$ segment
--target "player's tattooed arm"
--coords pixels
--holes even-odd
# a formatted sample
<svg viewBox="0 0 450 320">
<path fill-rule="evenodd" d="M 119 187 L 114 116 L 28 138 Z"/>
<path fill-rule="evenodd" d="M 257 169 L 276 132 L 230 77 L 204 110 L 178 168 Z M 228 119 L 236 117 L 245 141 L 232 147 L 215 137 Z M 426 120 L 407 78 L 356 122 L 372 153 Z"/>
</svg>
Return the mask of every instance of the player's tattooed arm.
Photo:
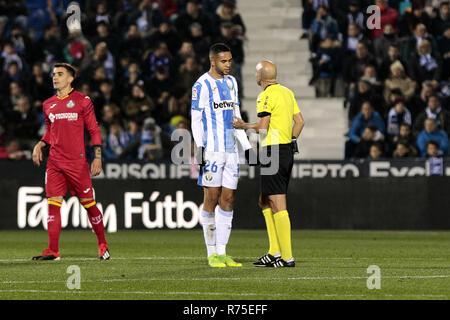
<svg viewBox="0 0 450 320">
<path fill-rule="evenodd" d="M 95 159 L 100 159 L 100 161 L 102 157 L 101 152 L 101 147 L 99 146 L 94 146 L 94 149 Z"/>
<path fill-rule="evenodd" d="M 92 161 L 91 168 L 91 172 L 92 176 L 96 176 L 100 174 L 102 170 L 102 165 L 101 146 L 94 146 L 94 160 Z"/>
</svg>

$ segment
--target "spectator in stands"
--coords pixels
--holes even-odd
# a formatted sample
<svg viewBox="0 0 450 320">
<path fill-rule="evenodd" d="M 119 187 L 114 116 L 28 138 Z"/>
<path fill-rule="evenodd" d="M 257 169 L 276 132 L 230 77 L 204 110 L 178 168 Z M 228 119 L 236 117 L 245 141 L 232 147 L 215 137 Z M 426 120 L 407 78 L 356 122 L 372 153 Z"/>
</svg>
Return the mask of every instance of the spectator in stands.
<svg viewBox="0 0 450 320">
<path fill-rule="evenodd" d="M 223 0 L 202 0 L 202 10 L 212 17 L 216 12 L 217 8 L 222 4 Z"/>
<path fill-rule="evenodd" d="M 138 7 L 131 12 L 129 16 L 129 22 L 135 22 L 138 27 L 140 32 L 144 38 L 150 35 L 153 30 L 158 27 L 165 18 L 161 11 L 159 9 L 157 3 L 152 3 L 152 0 L 143 0 L 139 2 Z"/>
<path fill-rule="evenodd" d="M 350 90 L 354 90 L 356 85 L 360 78 L 364 73 L 366 66 L 371 65 L 376 65 L 376 61 L 372 58 L 371 54 L 369 54 L 367 45 L 363 42 L 358 42 L 357 47 L 355 54 L 347 58 L 344 62 L 343 73 L 343 77 Z"/>
<path fill-rule="evenodd" d="M 395 59 L 398 59 L 398 55 L 394 53 L 389 54 L 389 50 L 391 45 L 398 50 L 397 44 L 399 40 L 394 28 L 391 24 L 385 24 L 382 35 L 373 41 L 374 52 L 374 56 L 376 57 L 378 64 L 382 64 L 386 60 L 396 55 Z"/>
<path fill-rule="evenodd" d="M 142 72 L 137 62 L 133 62 L 128 65 L 127 71 L 123 74 L 123 80 L 117 83 L 121 86 L 120 87 L 119 95 L 123 97 L 131 94 L 131 90 L 134 85 L 146 86 L 145 85 L 145 80 L 142 74 Z"/>
<path fill-rule="evenodd" d="M 397 61 L 399 61 L 403 66 L 407 66 L 407 65 L 403 60 L 402 62 L 400 51 L 398 46 L 394 44 L 391 44 L 388 49 L 388 56 L 384 58 L 378 68 L 379 75 L 380 79 L 387 79 L 390 74 L 391 70 L 390 68 L 393 63 Z"/>
<path fill-rule="evenodd" d="M 358 29 L 362 32 L 364 32 L 366 25 L 366 19 L 363 12 L 361 8 L 361 1 L 357 0 L 347 0 L 348 6 L 348 12 L 346 12 L 345 17 L 337 18 L 340 30 L 344 30 L 343 31 L 345 37 L 347 34 L 348 27 L 350 24 L 354 24 L 358 26 Z"/>
<path fill-rule="evenodd" d="M 161 159 L 163 155 L 162 145 L 161 138 L 161 129 L 153 118 L 148 118 L 144 120 L 140 144 L 138 151 L 138 159 L 156 160 Z"/>
<path fill-rule="evenodd" d="M 105 69 L 106 75 L 108 79 L 113 80 L 115 75 L 115 60 L 113 55 L 110 51 L 106 43 L 104 42 L 99 42 L 95 47 L 94 52 L 88 55 L 83 61 L 81 65 L 81 70 L 84 71 L 91 69 L 95 69 L 101 66 Z"/>
<path fill-rule="evenodd" d="M 188 57 L 196 57 L 193 46 L 192 42 L 185 40 L 187 41 L 183 41 L 179 50 L 176 54 L 175 59 L 175 63 L 178 68 L 185 62 Z"/>
<path fill-rule="evenodd" d="M 424 123 L 424 130 L 420 132 L 417 139 L 417 143 L 421 156 L 424 157 L 426 156 L 426 143 L 432 140 L 438 143 L 439 149 L 443 155 L 448 155 L 448 135 L 443 131 L 438 129 L 435 119 L 431 118 L 427 118 Z"/>
<path fill-rule="evenodd" d="M 439 36 L 438 41 L 438 46 L 442 60 L 442 73 L 441 78 L 444 79 L 448 79 L 450 76 L 450 22 L 443 28 L 444 30 L 441 36 Z"/>
<path fill-rule="evenodd" d="M 121 154 L 128 144 L 129 142 L 129 137 L 126 131 L 122 129 L 121 124 L 117 121 L 112 123 L 109 127 L 109 132 L 106 141 L 105 159 L 117 159 Z"/>
<path fill-rule="evenodd" d="M 405 70 L 401 62 L 397 60 L 391 65 L 390 70 L 391 70 L 389 78 L 385 82 L 383 95 L 386 103 L 389 103 L 389 97 L 393 89 L 399 89 L 407 101 L 412 98 L 414 94 L 415 90 L 414 84 L 412 80 L 406 75 Z"/>
<path fill-rule="evenodd" d="M 335 40 L 330 36 L 328 36 L 321 42 L 319 47 L 312 62 L 314 75 L 312 81 L 315 87 L 317 97 L 329 97 L 334 95 L 334 86 L 336 77 L 340 74 L 342 67 L 341 68 L 342 54 L 340 42 Z"/>
<path fill-rule="evenodd" d="M 450 25 L 450 14 L 449 5 L 450 5 L 449 1 L 447 1 L 443 0 L 442 2 L 441 0 L 439 7 L 439 11 L 436 15 L 432 20 L 431 29 L 431 31 L 434 36 L 438 36 L 443 34 L 448 25 Z"/>
<path fill-rule="evenodd" d="M 4 74 L 0 77 L 0 94 L 7 96 L 8 94 L 7 90 L 10 88 L 10 84 L 14 82 L 18 84 L 21 88 L 27 89 L 27 80 L 24 73 L 18 67 L 17 62 L 13 61 L 8 65 L 7 72 L 2 73 Z M 1 105 L 3 103 L 1 102 L 0 102 Z"/>
<path fill-rule="evenodd" d="M 364 72 L 361 78 L 361 80 L 365 80 L 369 82 L 374 90 L 375 94 L 381 95 L 383 91 L 383 83 L 378 79 L 376 67 L 373 65 L 367 65 L 364 70 Z"/>
<path fill-rule="evenodd" d="M 140 61 L 142 57 L 144 50 L 144 41 L 138 28 L 136 24 L 132 23 L 128 28 L 127 32 L 126 32 L 123 40 L 119 44 L 119 56 L 121 57 L 126 56 L 136 61 Z"/>
<path fill-rule="evenodd" d="M 386 24 L 390 24 L 395 27 L 394 28 L 396 33 L 397 33 L 397 29 L 398 11 L 395 9 L 389 7 L 387 3 L 387 0 L 375 0 L 375 4 L 379 7 L 380 11 L 380 29 L 376 28 L 375 27 L 372 31 L 372 38 L 376 38 L 382 35 L 384 27 Z"/>
<path fill-rule="evenodd" d="M 378 160 L 383 157 L 384 152 L 383 149 L 383 145 L 379 142 L 375 142 L 371 145 L 369 154 L 368 159 L 373 160 Z"/>
<path fill-rule="evenodd" d="M 327 36 L 331 36 L 335 39 L 337 38 L 339 33 L 339 29 L 336 21 L 329 13 L 329 8 L 326 6 L 319 6 L 317 9 L 317 13 L 316 17 L 312 22 L 310 27 L 311 29 L 311 48 L 313 52 L 315 52 L 320 42 L 324 40 Z"/>
<path fill-rule="evenodd" d="M 416 24 L 413 34 L 409 36 L 405 43 L 403 47 L 402 57 L 404 61 L 409 61 L 414 54 L 417 50 L 419 46 L 423 41 L 427 41 L 431 46 L 430 53 L 437 54 L 438 52 L 437 44 L 435 38 L 431 35 L 427 33 L 427 29 L 425 25 L 420 22 L 417 26 Z"/>
<path fill-rule="evenodd" d="M 376 93 L 371 84 L 367 79 L 361 79 L 358 83 L 356 91 L 353 96 L 349 103 L 349 107 L 348 114 L 349 120 L 353 120 L 355 116 L 359 113 L 364 102 L 369 101 L 372 106 L 377 106 L 376 110 L 377 110 L 380 115 L 380 111 L 384 115 L 385 106 L 384 105 L 383 99 L 380 95 Z"/>
<path fill-rule="evenodd" d="M 13 107 L 13 111 L 10 117 L 11 121 L 10 123 L 11 127 L 11 131 L 13 136 L 21 140 L 21 143 L 29 147 L 34 144 L 37 139 L 37 133 L 40 126 L 40 122 L 34 110 L 31 108 L 30 103 L 28 97 L 23 96 L 18 99 L 17 104 Z"/>
<path fill-rule="evenodd" d="M 414 157 L 418 154 L 416 154 L 412 151 L 410 146 L 407 142 L 403 141 L 399 141 L 401 142 L 398 142 L 395 149 L 393 153 L 393 158 L 403 158 Z"/>
<path fill-rule="evenodd" d="M 137 155 L 138 149 L 140 145 L 142 131 L 140 125 L 136 120 L 131 119 L 127 121 L 126 128 L 127 129 L 126 133 L 128 137 L 128 142 L 122 152 L 119 156 L 120 159 L 125 159 L 132 160 L 137 159 Z"/>
<path fill-rule="evenodd" d="M 40 58 L 41 61 L 51 62 L 54 61 L 62 61 L 62 53 L 61 49 L 63 45 L 62 40 L 61 42 L 60 32 L 56 24 L 49 24 L 44 27 L 44 32 L 42 37 L 37 44 L 37 54 Z"/>
<path fill-rule="evenodd" d="M 16 52 L 28 62 L 33 63 L 34 62 L 33 51 L 33 47 L 31 39 L 27 35 L 23 33 L 22 26 L 18 23 L 12 26 L 10 37 L 10 40 Z"/>
<path fill-rule="evenodd" d="M 190 26 L 194 23 L 199 23 L 202 27 L 203 32 L 206 36 L 210 36 L 212 31 L 211 22 L 208 16 L 204 14 L 200 11 L 199 4 L 199 0 L 188 0 L 186 4 L 186 12 L 178 17 L 175 21 L 175 26 L 178 32 L 184 40 L 189 37 Z"/>
<path fill-rule="evenodd" d="M 439 85 L 439 82 L 441 78 L 442 68 L 441 58 L 437 55 L 431 52 L 431 48 L 430 44 L 427 40 L 423 40 L 418 46 L 417 52 L 410 57 L 409 64 L 409 70 L 411 78 L 419 84 L 426 80 L 432 80 L 433 85 L 436 89 Z"/>
<path fill-rule="evenodd" d="M 347 159 L 353 152 L 355 147 L 361 140 L 362 135 L 365 129 L 369 125 L 374 125 L 380 134 L 384 134 L 385 130 L 385 126 L 384 122 L 382 118 L 378 113 L 379 112 L 374 111 L 373 107 L 370 102 L 367 101 L 362 104 L 361 111 L 353 120 L 348 134 L 349 138 L 346 144 L 346 149 L 345 154 Z"/>
<path fill-rule="evenodd" d="M 191 57 L 187 57 L 185 61 L 180 67 L 176 81 L 177 85 L 181 87 L 186 91 L 190 92 L 193 85 L 198 78 L 202 75 L 203 71 L 200 65 L 196 61 L 194 57 L 190 56 Z"/>
<path fill-rule="evenodd" d="M 412 123 L 411 115 L 410 111 L 406 107 L 404 101 L 398 101 L 390 110 L 388 115 L 387 126 L 387 134 L 391 136 L 397 136 L 400 130 L 400 126 L 404 123 L 411 125 Z"/>
<path fill-rule="evenodd" d="M 424 121 L 429 118 L 434 119 L 438 128 L 444 131 L 448 134 L 450 133 L 450 112 L 446 110 L 442 107 L 440 103 L 439 98 L 435 93 L 429 96 L 426 109 L 420 113 L 415 121 L 414 126 L 414 130 L 416 134 L 423 130 Z"/>
<path fill-rule="evenodd" d="M 113 83 L 112 81 L 108 79 L 101 82 L 100 83 L 98 95 L 97 95 L 93 98 L 93 102 L 95 107 L 96 113 L 97 117 L 101 116 L 99 111 L 103 109 L 103 106 L 110 104 L 120 105 L 121 102 L 120 99 L 114 91 L 113 93 Z"/>
<path fill-rule="evenodd" d="M 22 70 L 23 66 L 22 60 L 19 55 L 17 51 L 15 50 L 12 41 L 8 41 L 4 44 L 3 49 L 1 55 L 1 63 L 3 72 L 8 70 L 8 66 L 13 62 L 15 62 L 20 70 Z"/>
<path fill-rule="evenodd" d="M 136 116 L 140 113 L 147 113 L 147 111 L 151 111 L 154 109 L 155 105 L 151 98 L 145 93 L 145 89 L 143 85 L 136 84 L 132 87 L 131 96 L 125 98 L 124 104 L 125 108 L 124 109 L 124 113 L 126 117 L 131 118 Z"/>
<path fill-rule="evenodd" d="M 175 56 L 181 45 L 182 41 L 179 35 L 174 27 L 167 21 L 163 21 L 159 26 L 158 30 L 157 30 L 148 37 L 148 43 L 149 47 L 155 47 L 158 43 L 162 42 L 166 43 L 169 51 L 172 56 Z"/>
<path fill-rule="evenodd" d="M 151 98 L 156 101 L 164 94 L 165 95 L 169 94 L 173 85 L 173 83 L 170 77 L 168 69 L 163 66 L 158 66 L 155 72 L 155 76 L 150 80 L 148 93 Z"/>
<path fill-rule="evenodd" d="M 95 23 L 96 24 L 103 22 L 109 25 L 111 25 L 112 21 L 111 20 L 111 15 L 110 15 L 108 6 L 106 1 L 99 1 L 96 8 Z"/>
<path fill-rule="evenodd" d="M 439 143 L 433 140 L 431 140 L 426 143 L 426 158 L 435 158 L 443 155 L 443 153 L 440 149 Z"/>
<path fill-rule="evenodd" d="M 7 104 L 8 110 L 12 109 L 13 107 L 18 105 L 19 99 L 23 97 L 24 95 L 24 91 L 23 89 L 18 82 L 11 82 L 9 86 L 9 104 Z"/>
<path fill-rule="evenodd" d="M 92 47 L 89 41 L 84 37 L 80 31 L 74 30 L 69 32 L 67 43 L 63 50 L 64 59 L 68 62 L 76 66 L 81 65 L 83 59 L 92 53 Z"/>
<path fill-rule="evenodd" d="M 119 40 L 117 36 L 113 34 L 111 34 L 109 30 L 109 26 L 105 21 L 101 21 L 97 23 L 97 36 L 93 38 L 92 42 L 91 43 L 93 47 L 96 47 L 98 44 L 103 42 L 106 43 L 108 49 L 112 54 L 112 55 L 116 56 L 119 51 Z"/>
<path fill-rule="evenodd" d="M 428 99 L 431 95 L 435 93 L 435 90 L 432 82 L 430 81 L 425 81 L 422 83 L 422 87 L 420 93 L 414 96 L 409 103 L 409 110 L 410 110 L 412 114 L 412 118 L 415 119 L 420 112 L 421 112 L 427 107 Z"/>
<path fill-rule="evenodd" d="M 358 158 L 367 158 L 370 154 L 371 148 L 375 142 L 379 141 L 383 141 L 384 137 L 377 129 L 376 125 L 367 125 L 364 130 L 357 144 L 356 145 L 353 157 Z"/>
<path fill-rule="evenodd" d="M 303 10 L 302 16 L 301 18 L 302 28 L 302 32 L 300 36 L 301 39 L 304 39 L 308 37 L 308 30 L 310 30 L 310 27 L 312 22 L 316 16 L 316 13 L 313 7 L 313 0 L 303 0 L 303 6 L 302 4 Z"/>
<path fill-rule="evenodd" d="M 19 148 L 19 144 L 18 140 L 14 139 L 11 139 L 5 143 L 5 146 L 0 146 L 0 159 L 19 160 L 24 159 L 25 157 L 25 153 Z"/>
<path fill-rule="evenodd" d="M 157 1 L 159 10 L 163 13 L 164 17 L 169 20 L 176 17 L 177 15 L 178 8 L 178 4 L 176 0 L 159 0 Z"/>
<path fill-rule="evenodd" d="M 191 43 L 193 48 L 194 54 L 199 60 L 204 70 L 208 70 L 210 62 L 209 59 L 209 48 L 211 44 L 210 37 L 205 37 L 201 25 L 198 23 L 193 23 L 190 28 L 190 36 L 189 40 Z M 184 48 L 187 49 L 189 48 Z M 233 50 L 232 51 L 234 54 Z"/>
<path fill-rule="evenodd" d="M 170 70 L 172 62 L 172 58 L 169 51 L 166 42 L 160 42 L 155 45 L 153 52 L 149 52 L 145 55 L 147 56 L 144 60 L 143 68 L 144 74 L 146 74 L 148 79 L 150 79 L 154 76 L 157 66 L 162 66 Z"/>
<path fill-rule="evenodd" d="M 348 25 L 348 29 L 347 36 L 344 41 L 343 48 L 344 49 L 346 54 L 353 54 L 356 52 L 357 44 L 361 41 L 367 42 L 367 41 L 361 31 L 359 26 L 355 23 L 352 23 Z"/>
<path fill-rule="evenodd" d="M 417 25 L 421 24 L 425 26 L 427 30 L 431 30 L 431 19 L 424 9 L 423 4 L 416 0 L 417 1 L 413 1 L 412 7 L 412 11 L 406 11 L 402 16 L 399 23 L 399 34 L 401 37 L 408 36 L 413 33 Z"/>
<path fill-rule="evenodd" d="M 243 39 L 245 36 L 246 28 L 244 23 L 240 15 L 236 10 L 236 3 L 232 0 L 224 0 L 222 4 L 218 7 L 216 11 L 215 20 L 214 24 L 219 27 L 223 23 L 228 22 L 232 24 L 233 28 L 233 32 L 238 38 Z M 216 29 L 216 35 L 221 31 Z"/>
<path fill-rule="evenodd" d="M 234 75 L 236 78 L 239 88 L 239 93 L 241 94 L 243 93 L 242 86 L 242 66 L 244 62 L 244 54 L 243 41 L 237 37 L 237 36 L 233 31 L 233 25 L 229 22 L 223 22 L 220 28 L 220 37 L 215 41 L 224 43 L 231 49 L 233 60 Z"/>
<path fill-rule="evenodd" d="M 108 131 L 110 126 L 114 123 L 119 122 L 121 117 L 121 113 L 120 109 L 117 104 L 112 103 L 110 104 L 105 104 L 102 109 L 102 113 L 101 118 L 100 116 L 102 126 Z"/>
<path fill-rule="evenodd" d="M 42 106 L 42 102 L 44 101 L 53 94 L 53 88 L 51 85 L 51 80 L 48 74 L 44 74 L 41 63 L 37 63 L 33 65 L 32 71 L 32 75 L 30 81 L 30 92 L 33 103 L 33 105 L 38 106 Z"/>
</svg>

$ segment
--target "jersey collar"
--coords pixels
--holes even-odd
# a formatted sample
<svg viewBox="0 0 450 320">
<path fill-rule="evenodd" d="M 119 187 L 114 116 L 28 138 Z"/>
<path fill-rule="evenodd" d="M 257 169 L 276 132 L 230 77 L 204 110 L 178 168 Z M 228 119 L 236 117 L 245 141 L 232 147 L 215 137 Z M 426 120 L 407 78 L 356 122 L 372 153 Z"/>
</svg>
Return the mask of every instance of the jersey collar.
<svg viewBox="0 0 450 320">
<path fill-rule="evenodd" d="M 60 100 L 64 100 L 66 98 L 73 92 L 74 88 L 71 88 L 71 89 L 66 96 L 63 97 L 59 97 L 57 94 L 56 97 Z"/>
<path fill-rule="evenodd" d="M 275 83 L 267 85 L 265 89 L 264 90 L 264 91 L 268 88 L 273 85 L 279 85 L 279 83 Z"/>
</svg>

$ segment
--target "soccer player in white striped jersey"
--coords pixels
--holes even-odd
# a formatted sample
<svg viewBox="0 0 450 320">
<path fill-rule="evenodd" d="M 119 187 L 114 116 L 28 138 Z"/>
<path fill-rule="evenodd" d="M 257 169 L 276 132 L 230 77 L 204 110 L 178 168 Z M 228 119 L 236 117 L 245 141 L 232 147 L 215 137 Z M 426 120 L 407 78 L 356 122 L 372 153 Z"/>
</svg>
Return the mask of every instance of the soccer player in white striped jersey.
<svg viewBox="0 0 450 320">
<path fill-rule="evenodd" d="M 192 95 L 191 118 L 193 135 L 196 146 L 201 149 L 202 160 L 198 182 L 204 188 L 204 203 L 201 217 L 208 258 L 208 262 L 211 267 L 239 267 L 243 265 L 236 262 L 226 253 L 226 247 L 230 235 L 233 216 L 233 208 L 235 192 L 238 183 L 239 167 L 238 142 L 244 150 L 252 148 L 243 129 L 234 129 L 231 124 L 235 116 L 241 118 L 239 106 L 238 89 L 236 80 L 233 76 L 229 75 L 232 63 L 232 55 L 229 47 L 222 43 L 218 43 L 211 46 L 209 55 L 211 66 L 209 72 L 205 73 L 197 80 L 192 89 Z"/>
</svg>

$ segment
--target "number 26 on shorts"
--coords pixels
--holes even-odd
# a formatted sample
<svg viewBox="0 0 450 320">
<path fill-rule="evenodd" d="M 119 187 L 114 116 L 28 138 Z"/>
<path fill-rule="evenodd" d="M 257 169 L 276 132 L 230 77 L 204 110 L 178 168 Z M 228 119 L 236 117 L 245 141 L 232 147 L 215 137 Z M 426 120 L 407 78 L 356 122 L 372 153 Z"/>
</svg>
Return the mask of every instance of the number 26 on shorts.
<svg viewBox="0 0 450 320">
<path fill-rule="evenodd" d="M 216 161 L 215 161 L 211 164 L 209 160 L 207 160 L 205 165 L 204 168 L 204 172 L 208 172 L 208 168 L 211 166 L 210 170 L 211 170 L 212 173 L 216 173 L 218 169 L 217 164 L 216 166 Z"/>
</svg>

